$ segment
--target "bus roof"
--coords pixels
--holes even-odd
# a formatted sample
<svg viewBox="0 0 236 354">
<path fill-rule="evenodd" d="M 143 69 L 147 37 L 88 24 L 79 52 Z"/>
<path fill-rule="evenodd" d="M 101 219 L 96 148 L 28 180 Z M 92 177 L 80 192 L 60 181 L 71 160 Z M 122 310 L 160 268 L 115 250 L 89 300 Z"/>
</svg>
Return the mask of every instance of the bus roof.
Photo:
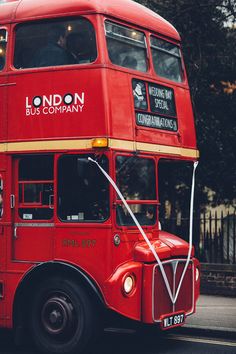
<svg viewBox="0 0 236 354">
<path fill-rule="evenodd" d="M 66 15 L 75 15 L 79 13 L 98 13 L 110 16 L 151 30 L 176 40 L 180 40 L 180 36 L 174 27 L 170 23 L 154 12 L 132 0 L 56 0 L 37 0 L 37 2 L 34 0 L 0 0 L 0 24 L 25 20 L 34 20 L 38 18 L 48 18 Z"/>
</svg>

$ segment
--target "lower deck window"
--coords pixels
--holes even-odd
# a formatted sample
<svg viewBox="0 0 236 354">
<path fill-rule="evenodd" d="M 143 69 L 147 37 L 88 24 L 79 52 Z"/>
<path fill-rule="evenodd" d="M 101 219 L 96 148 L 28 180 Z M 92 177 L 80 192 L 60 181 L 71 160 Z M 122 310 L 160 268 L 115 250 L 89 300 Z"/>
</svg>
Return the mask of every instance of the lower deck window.
<svg viewBox="0 0 236 354">
<path fill-rule="evenodd" d="M 108 181 L 96 165 L 88 161 L 89 156 L 95 159 L 95 155 L 67 155 L 60 158 L 58 164 L 58 215 L 61 220 L 67 222 L 102 222 L 109 218 L 109 188 Z M 99 164 L 106 170 L 108 170 L 108 160 L 105 155 L 99 159 Z"/>
<path fill-rule="evenodd" d="M 127 202 L 131 210 L 140 224 L 148 226 L 155 225 L 157 221 L 157 205 L 158 205 L 156 189 L 156 183 L 155 160 L 150 158 L 143 158 L 135 156 L 129 156 L 121 155 L 116 157 L 116 181 L 119 188 Z M 121 200 L 117 198 L 116 215 L 117 224 L 121 226 L 136 226 L 128 211 L 121 201 Z"/>
<path fill-rule="evenodd" d="M 18 184 L 19 204 L 19 208 L 18 210 L 20 218 L 24 220 L 50 220 L 53 216 L 54 183 L 53 180 L 53 156 L 41 156 L 27 156 L 19 160 L 19 180 Z"/>
</svg>

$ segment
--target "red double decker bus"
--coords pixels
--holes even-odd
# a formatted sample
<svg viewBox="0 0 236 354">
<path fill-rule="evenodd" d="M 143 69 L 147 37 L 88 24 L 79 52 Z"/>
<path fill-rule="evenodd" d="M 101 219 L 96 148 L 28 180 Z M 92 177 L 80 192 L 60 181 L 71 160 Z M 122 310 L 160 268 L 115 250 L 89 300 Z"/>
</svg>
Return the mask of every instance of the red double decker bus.
<svg viewBox="0 0 236 354">
<path fill-rule="evenodd" d="M 191 166 L 191 171 L 198 158 L 191 102 L 179 35 L 172 25 L 153 12 L 130 0 L 59 0 L 37 0 L 37 6 L 33 0 L 1 0 L 0 5 L 0 315 L 0 327 L 15 328 L 17 337 L 29 332 L 39 349 L 52 353 L 70 353 L 85 348 L 98 331 L 101 320 L 107 312 L 116 313 L 126 318 L 166 329 L 182 325 L 186 317 L 194 313 L 199 291 L 199 264 L 194 255 L 190 224 L 190 244 L 160 227 L 159 216 L 164 199 L 163 192 L 166 181 L 175 176 L 180 166 Z"/>
</svg>

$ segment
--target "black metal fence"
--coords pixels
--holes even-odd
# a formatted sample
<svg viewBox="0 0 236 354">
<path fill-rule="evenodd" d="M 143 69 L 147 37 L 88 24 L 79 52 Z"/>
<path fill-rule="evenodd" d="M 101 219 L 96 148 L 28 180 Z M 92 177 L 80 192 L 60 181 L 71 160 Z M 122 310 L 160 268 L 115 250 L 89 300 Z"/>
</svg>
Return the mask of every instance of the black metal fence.
<svg viewBox="0 0 236 354">
<path fill-rule="evenodd" d="M 226 214 L 222 212 L 220 214 L 207 212 L 198 217 L 194 218 L 193 240 L 197 256 L 201 262 L 210 263 L 236 264 L 236 213 L 228 213 Z M 188 241 L 189 229 L 189 219 L 178 217 L 172 217 L 168 219 L 161 219 L 162 229 L 175 234 Z"/>
</svg>

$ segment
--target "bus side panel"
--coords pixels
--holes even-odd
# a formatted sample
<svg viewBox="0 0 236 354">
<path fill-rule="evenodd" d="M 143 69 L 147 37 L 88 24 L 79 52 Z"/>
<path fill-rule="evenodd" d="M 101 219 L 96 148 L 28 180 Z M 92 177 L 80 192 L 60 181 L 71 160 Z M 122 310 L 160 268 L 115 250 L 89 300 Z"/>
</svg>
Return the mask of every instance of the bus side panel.
<svg viewBox="0 0 236 354">
<path fill-rule="evenodd" d="M 97 69 L 85 70 L 79 70 L 74 67 L 73 68 L 52 70 L 39 69 L 34 71 L 27 70 L 20 72 L 11 75 L 11 81 L 15 82 L 14 86 L 9 87 L 8 92 L 8 109 L 9 113 L 8 128 L 8 138 L 15 141 L 43 139 L 44 137 L 55 139 L 71 139 L 81 137 L 106 136 L 107 132 L 106 127 L 103 95 L 101 79 L 102 71 Z M 74 101 L 69 105 L 63 101 L 71 95 Z M 96 132 L 93 130 L 96 125 Z"/>
<path fill-rule="evenodd" d="M 111 136 L 116 139 L 123 139 L 132 140 L 135 138 L 133 112 L 132 92 L 131 83 L 129 75 L 118 70 L 107 69 L 107 86 L 110 98 L 109 102 L 110 106 L 110 127 Z"/>
<path fill-rule="evenodd" d="M 96 224 L 88 226 L 75 224 L 73 225 L 64 223 L 64 225 L 56 225 L 55 250 L 55 259 L 79 265 L 79 268 L 83 269 L 88 274 L 101 286 L 110 275 L 112 271 L 111 266 L 111 246 L 115 247 L 112 242 L 111 233 L 110 228 L 105 228 L 101 225 Z"/>
<path fill-rule="evenodd" d="M 5 74 L 0 72 L 0 141 L 4 141 L 6 138 L 6 130 L 7 104 L 6 105 L 7 100 L 6 97 L 7 99 L 6 93 L 7 95 L 7 79 Z"/>
<path fill-rule="evenodd" d="M 196 148 L 197 143 L 196 140 L 196 136 L 195 129 L 193 112 L 191 100 L 190 93 L 189 89 L 185 89 L 177 87 L 176 86 L 175 92 L 177 111 L 180 130 L 180 140 L 183 147 L 190 148 Z"/>
</svg>

